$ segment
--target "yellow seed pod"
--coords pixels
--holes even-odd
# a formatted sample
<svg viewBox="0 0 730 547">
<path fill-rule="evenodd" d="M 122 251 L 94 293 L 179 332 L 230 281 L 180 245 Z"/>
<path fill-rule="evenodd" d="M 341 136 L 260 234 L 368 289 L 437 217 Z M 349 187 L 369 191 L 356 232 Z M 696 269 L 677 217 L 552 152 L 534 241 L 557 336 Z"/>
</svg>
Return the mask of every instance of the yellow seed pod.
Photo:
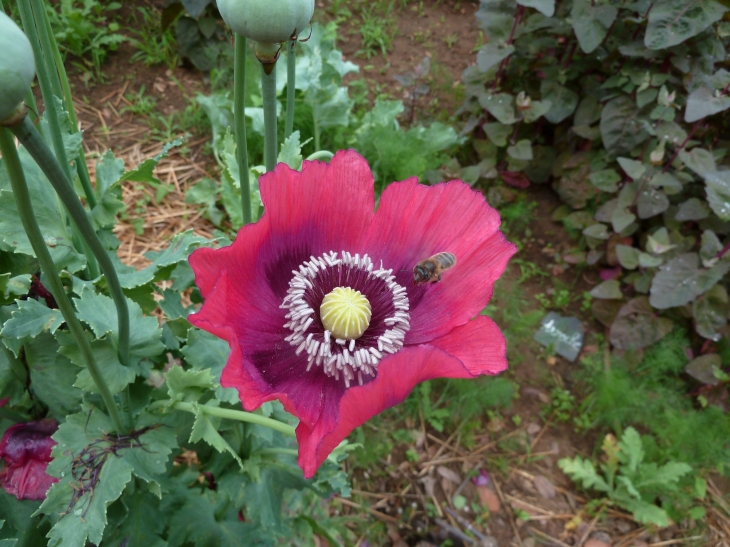
<svg viewBox="0 0 730 547">
<path fill-rule="evenodd" d="M 365 331 L 369 325 L 372 313 L 370 304 L 366 297 L 359 292 L 348 287 L 337 287 L 324 297 L 320 310 L 320 316 L 324 327 L 332 333 L 335 338 L 344 339 L 358 339 Z"/>
</svg>

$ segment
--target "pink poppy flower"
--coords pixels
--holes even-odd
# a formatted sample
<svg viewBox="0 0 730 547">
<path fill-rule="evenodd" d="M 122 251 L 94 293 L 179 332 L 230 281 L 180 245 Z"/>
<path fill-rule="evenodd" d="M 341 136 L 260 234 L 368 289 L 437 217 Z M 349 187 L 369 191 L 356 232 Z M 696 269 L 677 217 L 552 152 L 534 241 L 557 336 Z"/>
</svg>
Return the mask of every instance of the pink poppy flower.
<svg viewBox="0 0 730 547">
<path fill-rule="evenodd" d="M 52 484 L 59 480 L 50 476 L 45 472 L 51 459 L 51 450 L 56 443 L 51 439 L 51 435 L 55 433 L 58 427 L 57 421 L 52 419 L 43 420 L 15 424 L 7 429 L 0 440 L 0 459 L 4 459 L 4 466 L 0 471 L 0 484 L 5 491 L 19 499 L 43 500 Z"/>
<path fill-rule="evenodd" d="M 494 284 L 516 249 L 499 231 L 500 217 L 481 195 L 459 180 L 426 187 L 413 178 L 387 186 L 375 211 L 373 176 L 365 160 L 352 150 L 338 152 L 329 163 L 305 161 L 300 173 L 283 164 L 259 179 L 265 214 L 257 223 L 243 227 L 230 247 L 219 249 L 199 248 L 189 258 L 205 302 L 199 312 L 188 317 L 194 325 L 228 341 L 232 350 L 221 377 L 222 386 L 237 388 L 245 410 L 254 410 L 266 401 L 277 399 L 300 420 L 296 431 L 299 448 L 298 462 L 309 479 L 337 445 L 355 428 L 382 411 L 403 401 L 417 383 L 437 377 L 472 378 L 482 374 L 497 374 L 507 368 L 504 335 L 489 317 L 478 315 L 490 299 Z M 338 336 L 321 311 L 324 298 L 339 286 L 358 291 L 371 309 L 362 333 Z M 439 252 L 451 252 L 457 263 L 443 273 L 442 282 L 413 285 L 413 268 L 417 263 Z"/>
</svg>

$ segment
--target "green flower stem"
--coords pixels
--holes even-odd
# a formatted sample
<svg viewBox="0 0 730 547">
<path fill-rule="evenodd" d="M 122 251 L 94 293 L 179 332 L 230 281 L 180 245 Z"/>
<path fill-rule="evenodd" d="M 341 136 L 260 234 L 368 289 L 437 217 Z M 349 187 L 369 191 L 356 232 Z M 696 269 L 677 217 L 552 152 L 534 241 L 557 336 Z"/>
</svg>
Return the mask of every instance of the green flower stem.
<svg viewBox="0 0 730 547">
<path fill-rule="evenodd" d="M 267 172 L 271 171 L 276 167 L 278 150 L 277 139 L 276 93 L 276 71 L 275 67 L 267 75 L 262 63 L 261 73 L 265 132 L 265 166 Z"/>
<path fill-rule="evenodd" d="M 330 160 L 334 155 L 333 153 L 327 150 L 318 150 L 306 158 L 308 160 L 318 160 L 322 159 L 326 160 Z"/>
<path fill-rule="evenodd" d="M 69 82 L 63 61 L 46 12 L 44 9 L 43 14 L 51 44 L 51 51 L 60 81 L 67 109 L 74 133 L 79 132 L 78 125 L 78 119 L 76 114 Z M 90 209 L 95 208 L 97 201 L 92 188 L 86 159 L 83 153 L 83 149 L 80 149 L 76 161 L 76 168 L 84 193 L 85 197 Z"/>
<path fill-rule="evenodd" d="M 50 40 L 43 16 L 44 5 L 41 0 L 31 0 L 33 10 L 29 10 L 30 18 L 27 24 L 24 17 L 23 22 L 24 29 L 30 38 L 36 60 L 36 68 L 44 102 L 44 107 L 47 113 L 46 118 L 50 129 L 53 146 L 56 156 L 67 178 L 71 180 L 70 166 L 63 142 L 63 133 L 61 129 L 56 104 L 54 97 L 62 99 L 63 95 L 51 53 Z M 27 5 L 27 1 L 22 1 L 17 4 L 21 10 L 21 18 L 23 13 L 23 6 Z M 29 5 L 24 9 L 30 9 Z M 26 29 L 32 29 L 31 33 Z"/>
<path fill-rule="evenodd" d="M 38 108 L 32 90 L 29 88 L 26 94 L 25 99 L 25 103 L 27 106 L 29 111 L 28 114 L 31 118 L 31 121 L 36 122 L 38 118 L 37 111 L 38 113 Z"/>
<path fill-rule="evenodd" d="M 320 149 L 320 129 L 318 121 L 316 115 L 313 115 L 314 137 L 314 141 L 315 151 L 319 151 Z"/>
<path fill-rule="evenodd" d="M 42 269 L 45 273 L 44 280 L 53 295 L 81 353 L 83 359 L 108 411 L 117 433 L 126 433 L 124 425 L 113 397 L 100 372 L 93 355 L 89 341 L 69 299 L 65 291 L 33 212 L 30 196 L 12 134 L 6 128 L 0 128 L 0 147 L 9 177 L 13 193 L 23 226 Z"/>
<path fill-rule="evenodd" d="M 173 405 L 175 409 L 193 413 L 200 409 L 206 415 L 264 426 L 288 436 L 295 437 L 295 428 L 280 421 L 265 417 L 261 415 L 244 411 L 223 408 L 200 404 L 195 405 L 187 402 L 178 402 Z"/>
<path fill-rule="evenodd" d="M 251 223 L 251 208 L 249 167 L 248 160 L 245 115 L 245 87 L 247 51 L 247 38 L 235 33 L 234 84 L 234 121 L 237 157 L 241 190 L 241 200 L 244 225 Z"/>
<path fill-rule="evenodd" d="M 293 131 L 295 107 L 295 92 L 296 70 L 296 40 L 291 40 L 288 42 L 287 55 L 287 92 L 286 113 L 284 138 L 288 138 Z"/>
<path fill-rule="evenodd" d="M 65 151 L 59 119 L 54 98 L 54 90 L 53 81 L 55 81 L 58 88 L 58 96 L 61 100 L 62 94 L 58 81 L 54 62 L 50 59 L 46 59 L 41 48 L 41 41 L 34 18 L 34 14 L 30 4 L 27 0 L 22 0 L 17 3 L 24 31 L 28 37 L 31 44 L 36 62 L 36 70 L 46 112 L 46 118 L 54 150 L 67 178 L 71 180 L 69 163 Z M 80 250 L 86 255 L 90 273 L 96 269 L 95 259 L 92 254 L 86 253 L 82 246 Z M 74 235 L 78 237 L 77 228 L 73 227 Z M 40 8 L 42 15 L 44 8 L 42 2 Z M 56 78 L 52 78 L 50 74 L 56 74 Z M 43 29 L 48 33 L 44 22 Z"/>
<path fill-rule="evenodd" d="M 129 334 L 130 330 L 128 306 L 113 264 L 88 218 L 87 213 L 80 201 L 69 179 L 65 175 L 37 130 L 26 116 L 20 124 L 9 127 L 25 147 L 47 177 L 63 202 L 82 236 L 99 264 L 104 275 L 111 295 L 116 305 L 119 330 L 118 353 L 120 362 L 125 366 L 129 365 Z"/>
</svg>

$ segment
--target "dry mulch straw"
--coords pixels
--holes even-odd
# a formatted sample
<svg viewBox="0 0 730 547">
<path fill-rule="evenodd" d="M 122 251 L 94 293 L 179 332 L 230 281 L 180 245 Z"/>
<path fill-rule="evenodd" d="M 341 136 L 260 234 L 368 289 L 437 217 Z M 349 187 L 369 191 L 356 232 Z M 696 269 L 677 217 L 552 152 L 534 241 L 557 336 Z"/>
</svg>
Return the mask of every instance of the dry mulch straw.
<svg viewBox="0 0 730 547">
<path fill-rule="evenodd" d="M 126 213 L 114 228 L 114 234 L 122 241 L 117 253 L 124 263 L 140 269 L 150 263 L 143 255 L 149 251 L 158 251 L 166 247 L 169 241 L 175 235 L 191 228 L 197 236 L 213 238 L 213 225 L 203 217 L 199 207 L 185 203 L 186 191 L 203 177 L 216 177 L 216 163 L 200 156 L 204 145 L 209 140 L 208 136 L 191 140 L 188 136 L 181 147 L 171 149 L 154 170 L 154 175 L 170 189 L 159 202 L 155 199 L 157 190 L 152 186 L 125 180 L 122 186 L 123 200 L 126 206 Z M 106 105 L 102 110 L 82 103 L 75 103 L 81 126 L 84 131 L 84 146 L 89 165 L 91 180 L 95 184 L 95 163 L 110 146 L 116 157 L 124 160 L 126 169 L 136 168 L 144 161 L 159 154 L 165 146 L 163 142 L 140 142 L 140 138 L 149 132 L 149 126 L 135 120 L 129 114 L 120 114 L 116 107 L 123 101 L 124 86 L 104 99 L 117 96 L 116 101 L 105 100 L 99 102 Z"/>
</svg>

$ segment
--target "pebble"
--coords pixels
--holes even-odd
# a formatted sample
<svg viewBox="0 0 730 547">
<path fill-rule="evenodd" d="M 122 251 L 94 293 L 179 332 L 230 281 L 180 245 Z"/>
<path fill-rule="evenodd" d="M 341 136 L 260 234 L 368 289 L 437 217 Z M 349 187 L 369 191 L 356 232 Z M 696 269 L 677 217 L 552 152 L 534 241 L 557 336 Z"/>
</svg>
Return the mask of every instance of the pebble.
<svg viewBox="0 0 730 547">
<path fill-rule="evenodd" d="M 596 539 L 591 538 L 584 543 L 584 547 L 612 547 L 612 545 L 603 541 Z"/>
<path fill-rule="evenodd" d="M 499 499 L 496 493 L 492 490 L 486 486 L 478 486 L 477 490 L 481 504 L 489 509 L 490 513 L 494 513 L 499 512 L 501 508 L 501 504 Z"/>
</svg>

